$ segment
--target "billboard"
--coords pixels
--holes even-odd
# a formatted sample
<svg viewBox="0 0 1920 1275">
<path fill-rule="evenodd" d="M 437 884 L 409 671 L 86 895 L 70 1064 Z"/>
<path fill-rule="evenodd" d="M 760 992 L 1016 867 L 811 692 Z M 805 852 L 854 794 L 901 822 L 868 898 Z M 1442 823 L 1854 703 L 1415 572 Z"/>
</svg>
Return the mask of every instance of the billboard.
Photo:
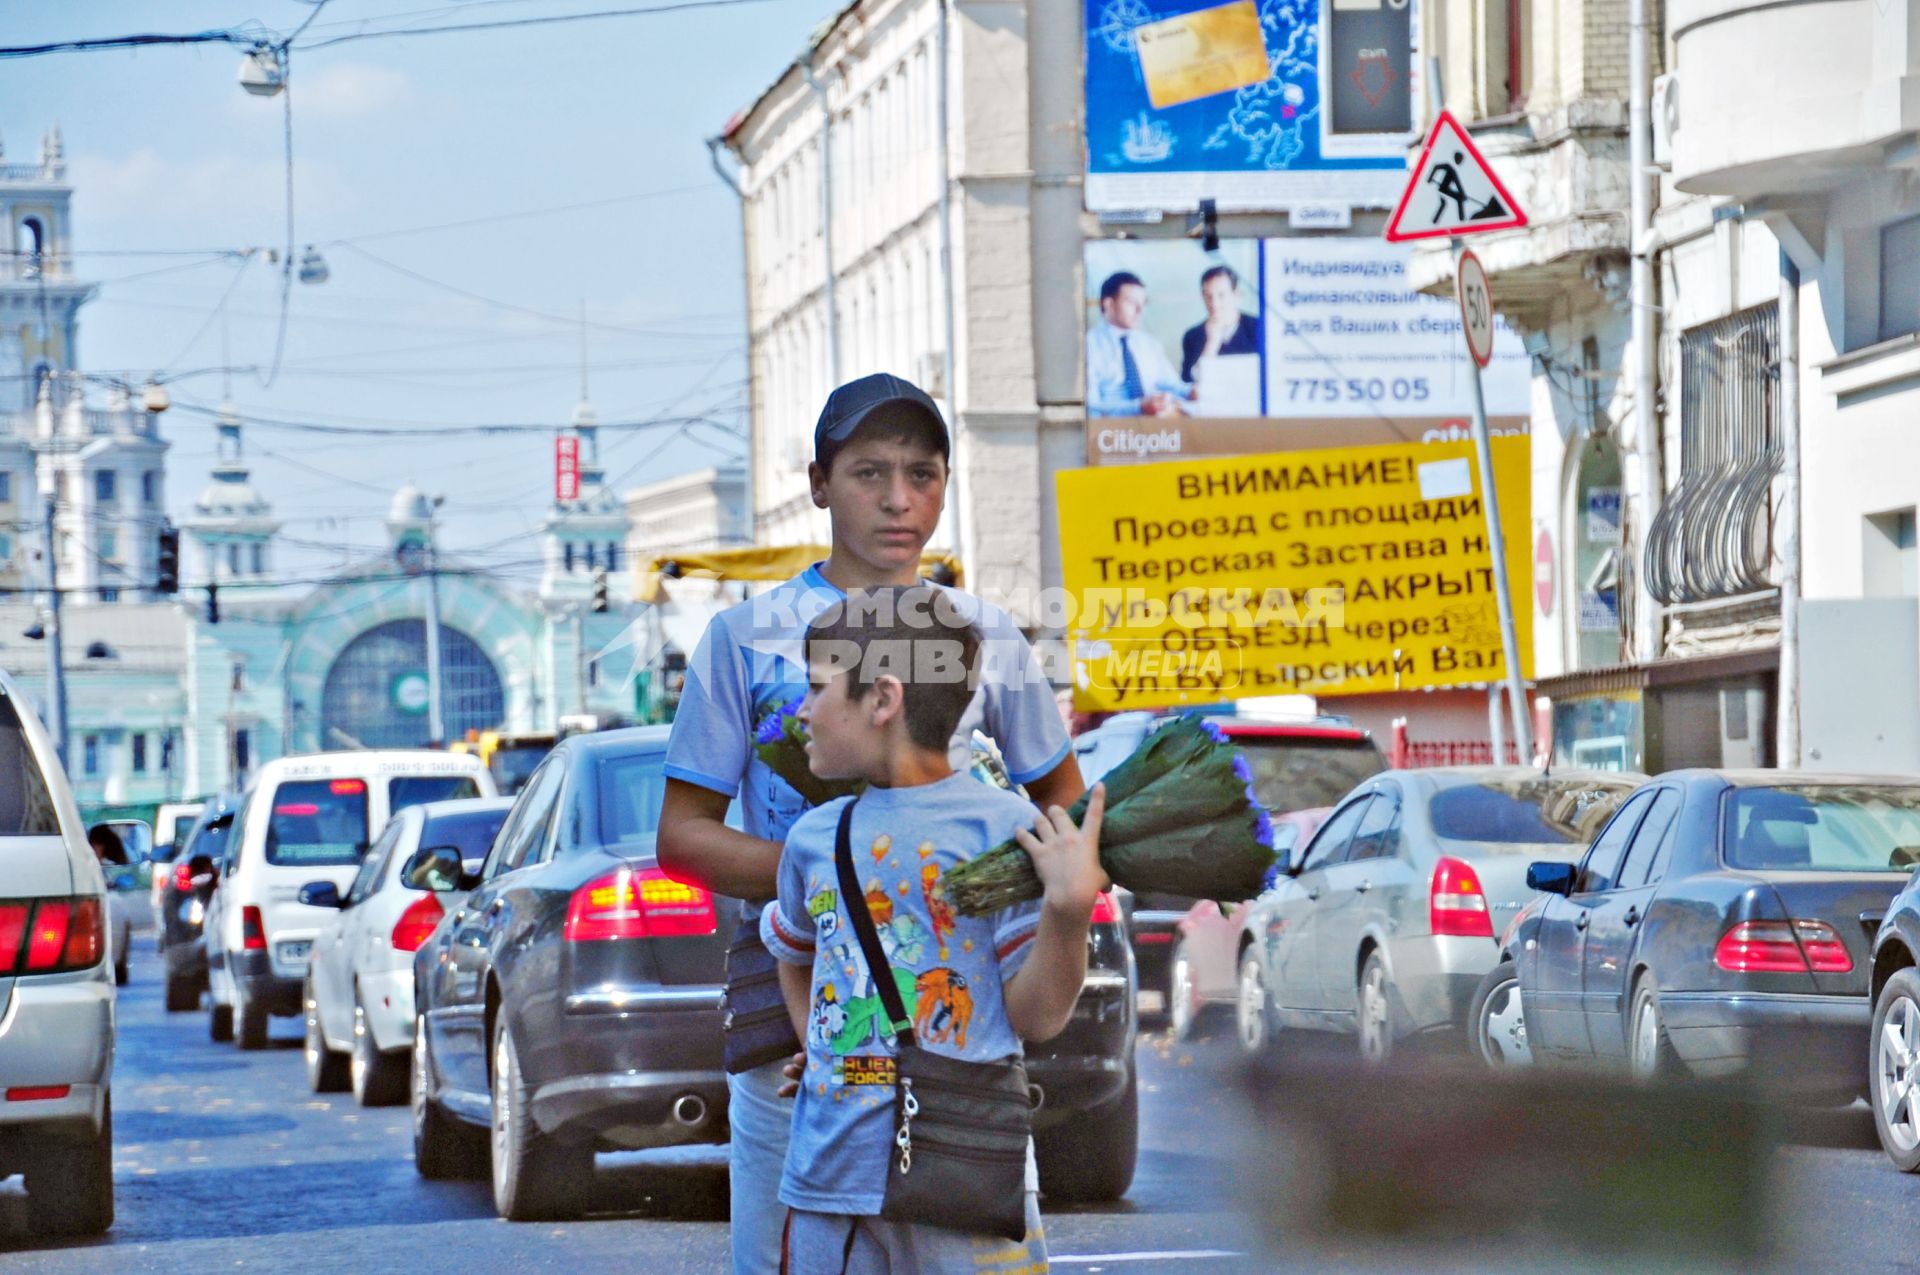
<svg viewBox="0 0 1920 1275">
<path fill-rule="evenodd" d="M 1459 312 L 1452 299 L 1413 292 L 1404 278 L 1411 249 L 1360 236 L 1225 240 L 1212 252 L 1187 239 L 1095 239 L 1084 246 L 1088 460 L 1094 465 L 1323 446 L 1462 437 L 1472 412 L 1471 363 L 1462 339 Z M 1531 394 L 1529 359 L 1516 332 L 1496 319 L 1492 361 L 1482 377 L 1488 412 L 1496 432 L 1524 432 Z"/>
<path fill-rule="evenodd" d="M 1470 441 L 1344 448 L 1063 472 L 1056 475 L 1064 584 L 1071 598 L 1076 708 L 1091 711 L 1155 707 L 1292 693 L 1351 694 L 1489 683 L 1506 676 L 1482 494 Z M 1509 512 L 1530 507 L 1530 440 L 1509 434 L 1492 440 L 1493 469 L 1500 501 Z M 1531 575 L 1531 548 L 1524 532 L 1509 536 L 1504 558 L 1512 587 L 1523 598 Z M 1515 616 L 1522 662 L 1530 664 L 1532 608 L 1521 606 Z"/>
<path fill-rule="evenodd" d="M 1223 211 L 1287 209 L 1299 218 L 1332 208 L 1391 207 L 1404 181 L 1405 149 L 1412 137 L 1418 77 L 1414 45 L 1418 17 L 1410 0 L 1085 0 L 1087 204 L 1090 211 L 1189 210 L 1208 197 Z"/>
</svg>

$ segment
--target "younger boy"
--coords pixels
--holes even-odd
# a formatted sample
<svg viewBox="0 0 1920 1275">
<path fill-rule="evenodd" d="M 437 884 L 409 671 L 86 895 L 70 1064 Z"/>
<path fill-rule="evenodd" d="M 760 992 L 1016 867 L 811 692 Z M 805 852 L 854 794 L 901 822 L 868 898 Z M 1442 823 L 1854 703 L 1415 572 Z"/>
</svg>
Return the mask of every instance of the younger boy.
<svg viewBox="0 0 1920 1275">
<path fill-rule="evenodd" d="M 805 1053 L 779 1199 L 789 1207 L 782 1265 L 788 1275 L 1044 1271 L 1047 1263 L 1029 1151 L 1024 1242 L 880 1220 L 894 1133 L 895 1043 L 838 883 L 834 852 L 841 813 L 853 801 L 850 844 L 868 908 L 923 1049 L 983 1063 L 1020 1054 L 1022 1040 L 1048 1040 L 1066 1025 L 1085 976 L 1088 925 L 1095 896 L 1109 884 L 1096 855 L 1103 795 L 1097 788 L 1081 828 L 1056 806 L 1043 815 L 1024 799 L 952 769 L 947 746 L 978 676 L 980 636 L 938 591 L 917 587 L 871 591 L 831 608 L 812 623 L 806 641 L 809 687 L 801 709 L 811 771 L 822 778 L 866 781 L 862 795 L 825 804 L 801 816 L 788 833 L 778 871 L 778 897 L 762 913 L 762 938 L 780 962 L 781 986 Z M 1033 858 L 1045 897 L 981 919 L 957 915 L 943 894 L 943 873 L 1015 836 Z"/>
</svg>

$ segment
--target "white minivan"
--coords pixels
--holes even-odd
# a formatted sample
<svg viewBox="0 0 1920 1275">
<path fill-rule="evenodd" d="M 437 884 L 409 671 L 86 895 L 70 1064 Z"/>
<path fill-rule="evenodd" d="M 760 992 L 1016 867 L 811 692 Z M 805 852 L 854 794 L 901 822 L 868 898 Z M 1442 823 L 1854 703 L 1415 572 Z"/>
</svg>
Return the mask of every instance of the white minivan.
<svg viewBox="0 0 1920 1275">
<path fill-rule="evenodd" d="M 0 1177 L 25 1173 L 29 1224 L 42 1234 L 97 1234 L 111 1225 L 114 1214 L 110 1083 L 115 1041 L 115 990 L 106 927 L 105 881 L 50 738 L 10 678 L 0 672 Z"/>
<path fill-rule="evenodd" d="M 215 1041 L 236 1038 L 242 1050 L 266 1046 L 268 1016 L 293 1017 L 302 1013 L 302 987 L 313 939 L 338 911 L 301 903 L 300 887 L 323 878 L 346 890 L 366 853 L 394 813 L 425 802 L 495 796 L 493 779 L 477 757 L 428 750 L 332 752 L 280 759 L 262 765 L 235 820 L 205 923 L 211 1007 L 210 1034 Z"/>
</svg>

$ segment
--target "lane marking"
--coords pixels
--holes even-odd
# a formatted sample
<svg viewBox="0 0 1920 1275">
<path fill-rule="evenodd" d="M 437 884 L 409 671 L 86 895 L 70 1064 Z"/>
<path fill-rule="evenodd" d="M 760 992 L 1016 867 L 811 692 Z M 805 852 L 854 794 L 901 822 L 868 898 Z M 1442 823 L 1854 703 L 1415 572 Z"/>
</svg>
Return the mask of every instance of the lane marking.
<svg viewBox="0 0 1920 1275">
<path fill-rule="evenodd" d="M 1067 1265 L 1082 1265 L 1173 1260 L 1219 1259 L 1245 1257 L 1244 1253 L 1232 1250 L 1194 1250 L 1139 1251 L 1120 1253 L 1076 1255 L 1050 1255 L 1049 1260 L 1052 1264 Z"/>
</svg>

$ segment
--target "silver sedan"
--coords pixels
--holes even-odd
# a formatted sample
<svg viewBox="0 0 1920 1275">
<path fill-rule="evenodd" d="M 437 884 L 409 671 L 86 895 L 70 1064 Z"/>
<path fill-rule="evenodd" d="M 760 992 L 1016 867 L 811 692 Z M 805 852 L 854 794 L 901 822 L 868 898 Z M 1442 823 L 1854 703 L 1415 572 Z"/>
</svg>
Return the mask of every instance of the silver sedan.
<svg viewBox="0 0 1920 1275">
<path fill-rule="evenodd" d="M 465 898 L 467 881 L 435 880 L 435 890 L 407 882 L 403 869 L 419 851 L 452 846 L 470 877 L 476 874 L 513 803 L 510 797 L 433 802 L 400 811 L 368 852 L 344 897 L 332 882 L 314 882 L 302 889 L 302 901 L 340 909 L 314 940 L 304 994 L 305 1054 L 311 1086 L 317 1092 L 350 1088 L 361 1105 L 382 1105 L 406 1100 L 414 1022 L 413 956 L 445 915 Z"/>
<path fill-rule="evenodd" d="M 1498 935 L 1533 894 L 1524 884 L 1528 864 L 1547 857 L 1576 861 L 1589 839 L 1644 777 L 1636 774 L 1566 770 L 1549 774 L 1522 767 L 1466 767 L 1386 772 L 1360 785 L 1338 805 L 1287 873 L 1249 908 L 1239 936 L 1236 1012 L 1240 1043 L 1249 1053 L 1266 1050 L 1283 1028 L 1355 1033 L 1364 1059 L 1381 1062 L 1399 1042 L 1418 1034 L 1464 1030 L 1474 991 L 1499 957 Z"/>
</svg>

